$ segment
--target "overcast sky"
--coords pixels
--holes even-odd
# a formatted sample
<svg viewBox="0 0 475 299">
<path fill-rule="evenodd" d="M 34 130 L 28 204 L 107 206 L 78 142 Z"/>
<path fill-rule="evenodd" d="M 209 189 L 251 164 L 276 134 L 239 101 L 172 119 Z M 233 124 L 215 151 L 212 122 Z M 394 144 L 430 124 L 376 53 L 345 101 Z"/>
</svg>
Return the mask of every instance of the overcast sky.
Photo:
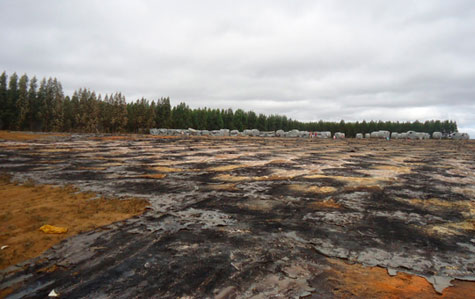
<svg viewBox="0 0 475 299">
<path fill-rule="evenodd" d="M 448 119 L 457 121 L 460 129 L 475 137 L 475 0 L 443 0 L 383 1 L 379 0 L 343 1 L 297 1 L 224 1 L 116 1 L 43 1 L 0 0 L 0 71 L 59 78 L 67 95 L 77 88 L 87 87 L 103 94 L 120 91 L 131 101 L 143 96 L 150 100 L 169 95 L 173 105 L 183 101 L 192 107 L 241 108 L 267 114 L 278 113 L 303 121 L 326 120 L 407 120 Z"/>
</svg>

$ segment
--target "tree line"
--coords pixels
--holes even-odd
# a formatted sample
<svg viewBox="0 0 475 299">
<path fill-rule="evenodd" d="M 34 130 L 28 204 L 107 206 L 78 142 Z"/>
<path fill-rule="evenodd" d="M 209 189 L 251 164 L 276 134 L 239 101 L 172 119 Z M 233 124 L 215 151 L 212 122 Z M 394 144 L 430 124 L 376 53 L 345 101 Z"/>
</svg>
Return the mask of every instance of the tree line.
<svg viewBox="0 0 475 299">
<path fill-rule="evenodd" d="M 184 103 L 172 107 L 168 96 L 154 101 L 143 98 L 127 103 L 125 96 L 120 93 L 101 95 L 85 88 L 74 91 L 72 95 L 64 95 L 61 83 L 55 78 L 44 78 L 39 82 L 36 77 L 30 78 L 25 74 L 20 77 L 15 73 L 9 76 L 4 71 L 0 77 L 0 129 L 13 130 L 101 133 L 110 133 L 127 132 L 136 133 L 147 132 L 151 128 L 162 128 L 212 130 L 226 128 L 232 130 L 258 129 L 262 131 L 291 130 L 344 132 L 348 137 L 353 137 L 358 133 L 368 133 L 379 130 L 387 130 L 393 132 L 405 132 L 411 130 L 430 133 L 437 131 L 449 133 L 458 131 L 456 121 L 440 120 L 405 122 L 376 121 L 348 122 L 343 121 L 337 122 L 320 121 L 316 122 L 301 122 L 282 115 L 268 115 L 242 110 L 201 108 L 193 109 Z"/>
</svg>

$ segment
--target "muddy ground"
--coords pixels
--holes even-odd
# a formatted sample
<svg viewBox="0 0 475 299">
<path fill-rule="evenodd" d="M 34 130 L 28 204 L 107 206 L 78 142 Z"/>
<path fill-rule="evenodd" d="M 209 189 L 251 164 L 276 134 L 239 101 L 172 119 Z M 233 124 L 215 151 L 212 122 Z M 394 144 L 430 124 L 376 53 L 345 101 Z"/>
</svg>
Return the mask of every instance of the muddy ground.
<svg viewBox="0 0 475 299">
<path fill-rule="evenodd" d="M 73 185 L 83 191 L 94 192 L 110 197 L 137 197 L 149 200 L 151 207 L 145 214 L 70 238 L 53 247 L 41 256 L 0 271 L 0 288 L 13 287 L 12 298 L 46 296 L 52 289 L 66 297 L 102 297 L 119 298 L 142 297 L 245 297 L 268 298 L 272 296 L 322 298 L 347 297 L 468 298 L 475 293 L 475 147 L 474 141 L 318 140 L 263 138 L 161 138 L 150 136 L 107 136 L 72 135 L 36 140 L 0 140 L 0 169 L 22 182 L 33 180 L 36 184 Z M 55 271 L 38 271 L 53 266 Z"/>
</svg>

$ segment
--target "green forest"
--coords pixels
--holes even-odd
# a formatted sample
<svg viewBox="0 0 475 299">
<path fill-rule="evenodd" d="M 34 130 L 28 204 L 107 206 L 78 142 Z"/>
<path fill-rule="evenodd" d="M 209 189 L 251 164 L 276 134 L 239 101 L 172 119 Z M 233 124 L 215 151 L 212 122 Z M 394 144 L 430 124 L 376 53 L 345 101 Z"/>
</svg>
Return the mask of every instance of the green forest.
<svg viewBox="0 0 475 299">
<path fill-rule="evenodd" d="M 321 120 L 317 122 L 301 122 L 282 115 L 268 115 L 242 110 L 201 108 L 193 109 L 184 103 L 172 107 L 168 96 L 156 100 L 138 99 L 134 102 L 127 102 L 125 96 L 120 93 L 101 95 L 85 88 L 77 90 L 71 95 L 64 95 L 61 83 L 55 78 L 44 78 L 40 81 L 35 77 L 30 78 L 25 74 L 20 77 L 15 73 L 8 76 L 4 71 L 0 77 L 0 130 L 21 130 L 51 132 L 118 133 L 122 132 L 139 133 L 148 133 L 149 128 L 167 128 L 184 129 L 188 128 L 214 130 L 224 128 L 232 130 L 257 129 L 264 131 L 282 130 L 287 131 L 294 129 L 306 131 L 320 131 L 343 132 L 348 137 L 354 137 L 356 133 L 368 133 L 379 130 L 387 130 L 393 132 L 405 132 L 411 130 L 430 133 L 437 131 L 449 133 L 458 131 L 456 121 L 440 120 L 405 122 L 375 121 L 347 122 L 330 122 Z"/>
</svg>

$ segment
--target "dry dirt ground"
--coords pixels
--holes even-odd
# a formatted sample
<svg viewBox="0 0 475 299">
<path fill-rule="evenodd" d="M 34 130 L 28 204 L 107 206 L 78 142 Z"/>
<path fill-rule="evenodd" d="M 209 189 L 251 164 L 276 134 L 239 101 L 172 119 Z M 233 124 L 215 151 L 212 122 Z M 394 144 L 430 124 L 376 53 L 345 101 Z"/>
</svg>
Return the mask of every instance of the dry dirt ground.
<svg viewBox="0 0 475 299">
<path fill-rule="evenodd" d="M 79 233 L 93 230 L 117 221 L 124 220 L 142 213 L 149 202 L 143 199 L 130 199 L 122 200 L 116 199 L 98 198 L 94 193 L 81 193 L 72 187 L 36 186 L 30 182 L 24 185 L 18 185 L 10 182 L 9 178 L 0 178 L 0 223 L 3 228 L 0 232 L 0 246 L 9 246 L 0 252 L 0 270 L 41 254 L 42 252 L 66 238 Z M 49 234 L 38 230 L 44 225 L 51 225 L 68 229 L 66 233 Z"/>
<path fill-rule="evenodd" d="M 13 180 L 41 185 L 73 185 L 79 190 L 109 197 L 134 197 L 148 200 L 151 208 L 142 215 L 72 236 L 38 256 L 0 271 L 0 289 L 10 287 L 12 297 L 44 297 L 53 289 L 67 298 L 96 297 L 124 298 L 135 297 L 181 297 L 258 298 L 283 297 L 328 298 L 342 297 L 429 298 L 471 298 L 475 292 L 475 145 L 472 141 L 320 140 L 261 138 L 163 138 L 148 136 L 109 136 L 64 135 L 19 140 L 4 137 L 0 144 L 0 170 L 12 176 Z"/>
</svg>

